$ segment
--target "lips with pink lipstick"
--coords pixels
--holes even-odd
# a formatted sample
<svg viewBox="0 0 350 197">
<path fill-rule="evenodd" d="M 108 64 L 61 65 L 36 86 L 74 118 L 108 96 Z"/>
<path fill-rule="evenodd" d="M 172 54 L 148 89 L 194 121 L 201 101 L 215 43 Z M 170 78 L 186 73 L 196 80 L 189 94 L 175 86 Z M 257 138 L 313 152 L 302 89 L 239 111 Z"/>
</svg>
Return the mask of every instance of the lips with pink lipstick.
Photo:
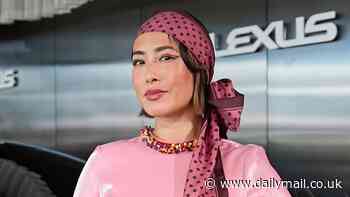
<svg viewBox="0 0 350 197">
<path fill-rule="evenodd" d="M 147 100 L 151 101 L 155 101 L 159 99 L 163 96 L 163 94 L 167 92 L 168 91 L 166 91 L 159 89 L 149 89 L 149 91 L 148 89 L 144 95 L 145 96 Z"/>
</svg>

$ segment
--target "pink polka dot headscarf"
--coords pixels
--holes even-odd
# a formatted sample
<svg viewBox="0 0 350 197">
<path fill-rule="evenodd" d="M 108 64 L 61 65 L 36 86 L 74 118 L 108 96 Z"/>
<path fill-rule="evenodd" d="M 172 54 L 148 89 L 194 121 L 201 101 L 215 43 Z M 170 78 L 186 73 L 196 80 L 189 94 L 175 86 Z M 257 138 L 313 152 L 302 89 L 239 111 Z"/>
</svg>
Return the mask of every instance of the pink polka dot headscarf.
<svg viewBox="0 0 350 197">
<path fill-rule="evenodd" d="M 240 123 L 240 118 L 243 107 L 244 100 L 244 96 L 234 89 L 231 80 L 227 79 L 222 79 L 208 84 L 210 93 L 209 91 L 208 105 L 199 140 L 199 147 L 193 151 L 192 158 L 187 176 L 184 191 L 184 197 L 189 197 L 206 196 L 210 197 L 221 196 L 228 196 L 227 189 L 218 187 L 213 189 L 206 187 L 205 181 L 214 179 L 216 182 L 224 177 L 224 172 L 222 167 L 220 149 L 220 133 L 226 134 L 227 130 L 238 131 Z M 184 10 L 167 10 L 165 11 L 159 11 L 155 13 L 142 24 L 138 31 L 137 35 L 148 32 L 162 32 L 166 33 L 174 38 L 185 46 L 198 63 L 206 69 L 209 82 L 213 79 L 215 59 L 214 48 L 209 36 L 208 31 L 200 21 Z M 217 182 L 217 186 L 221 185 Z"/>
</svg>

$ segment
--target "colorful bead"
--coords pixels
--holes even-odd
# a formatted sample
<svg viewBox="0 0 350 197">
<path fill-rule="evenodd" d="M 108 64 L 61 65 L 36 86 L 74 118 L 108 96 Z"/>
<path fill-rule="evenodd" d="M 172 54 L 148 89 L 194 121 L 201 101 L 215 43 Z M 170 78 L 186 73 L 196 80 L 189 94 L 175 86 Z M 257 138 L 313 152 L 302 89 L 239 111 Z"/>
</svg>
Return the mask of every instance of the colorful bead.
<svg viewBox="0 0 350 197">
<path fill-rule="evenodd" d="M 142 141 L 146 143 L 146 145 L 162 153 L 170 154 L 182 152 L 187 151 L 191 151 L 195 148 L 199 146 L 196 139 L 189 141 L 181 143 L 168 143 L 162 142 L 157 140 L 153 133 L 154 129 L 149 126 L 146 126 L 140 130 L 140 135 L 142 139 Z"/>
</svg>

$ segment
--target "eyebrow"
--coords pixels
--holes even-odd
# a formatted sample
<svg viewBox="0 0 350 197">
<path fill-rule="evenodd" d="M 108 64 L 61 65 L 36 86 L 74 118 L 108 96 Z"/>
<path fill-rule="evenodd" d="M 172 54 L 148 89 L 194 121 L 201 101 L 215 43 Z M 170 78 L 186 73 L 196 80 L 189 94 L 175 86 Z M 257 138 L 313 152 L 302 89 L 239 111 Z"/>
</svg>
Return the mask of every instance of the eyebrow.
<svg viewBox="0 0 350 197">
<path fill-rule="evenodd" d="M 155 52 L 159 52 L 163 50 L 169 49 L 174 50 L 177 52 L 178 52 L 178 50 L 171 46 L 161 46 L 154 49 Z M 136 50 L 138 51 L 133 51 L 131 55 L 131 59 L 134 55 L 144 55 L 145 53 L 144 51 Z"/>
</svg>

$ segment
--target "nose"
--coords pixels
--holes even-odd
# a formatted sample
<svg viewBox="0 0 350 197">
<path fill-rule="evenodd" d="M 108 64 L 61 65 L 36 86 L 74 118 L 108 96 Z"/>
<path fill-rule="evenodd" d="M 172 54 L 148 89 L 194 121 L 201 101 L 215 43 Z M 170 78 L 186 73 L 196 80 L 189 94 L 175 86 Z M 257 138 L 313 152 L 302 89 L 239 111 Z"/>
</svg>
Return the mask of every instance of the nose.
<svg viewBox="0 0 350 197">
<path fill-rule="evenodd" d="M 156 78 L 150 77 L 148 78 L 146 78 L 146 83 L 152 83 L 158 81 Z"/>
<path fill-rule="evenodd" d="M 153 63 L 151 63 L 147 65 L 146 66 L 146 83 L 152 83 L 158 81 L 159 81 L 158 75 L 157 73 L 157 69 L 155 63 L 151 62 Z"/>
</svg>

